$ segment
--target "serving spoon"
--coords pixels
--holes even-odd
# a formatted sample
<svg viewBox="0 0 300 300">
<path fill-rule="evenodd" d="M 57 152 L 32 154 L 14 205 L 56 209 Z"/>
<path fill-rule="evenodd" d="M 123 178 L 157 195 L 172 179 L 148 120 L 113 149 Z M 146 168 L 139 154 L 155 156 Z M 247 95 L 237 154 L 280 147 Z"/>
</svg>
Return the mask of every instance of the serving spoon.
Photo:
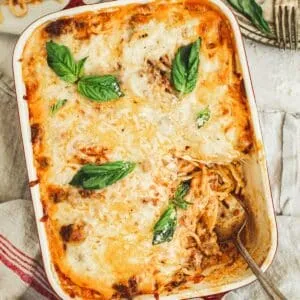
<svg viewBox="0 0 300 300">
<path fill-rule="evenodd" d="M 270 298 L 276 300 L 288 300 L 272 283 L 269 278 L 265 275 L 251 256 L 243 244 L 240 237 L 243 231 L 246 226 L 248 219 L 248 215 L 246 210 L 238 200 L 235 200 L 234 207 L 234 211 L 237 212 L 232 214 L 231 218 L 227 218 L 226 222 L 220 223 L 216 226 L 215 230 L 218 236 L 218 240 L 222 243 L 229 242 L 229 241 L 233 242 L 236 247 L 247 263 Z M 230 205 L 226 204 L 228 210 L 230 210 Z"/>
</svg>

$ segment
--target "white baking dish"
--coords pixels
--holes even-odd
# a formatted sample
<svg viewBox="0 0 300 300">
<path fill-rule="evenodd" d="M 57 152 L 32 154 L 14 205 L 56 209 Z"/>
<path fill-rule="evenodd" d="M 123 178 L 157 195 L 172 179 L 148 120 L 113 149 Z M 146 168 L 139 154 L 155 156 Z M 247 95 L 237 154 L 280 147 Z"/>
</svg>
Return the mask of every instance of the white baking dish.
<svg viewBox="0 0 300 300">
<path fill-rule="evenodd" d="M 237 52 L 240 62 L 255 135 L 257 152 L 245 169 L 247 181 L 248 199 L 251 199 L 251 209 L 252 221 L 250 225 L 251 229 L 247 235 L 248 247 L 250 251 L 263 270 L 266 270 L 271 263 L 275 253 L 277 244 L 277 233 L 273 206 L 269 183 L 264 151 L 256 106 L 253 92 L 243 43 L 238 24 L 232 12 L 219 0 L 210 0 L 210 2 L 219 8 L 227 18 L 231 25 L 236 44 Z M 31 140 L 31 132 L 29 120 L 28 106 L 23 97 L 26 95 L 25 86 L 22 77 L 22 64 L 21 60 L 23 51 L 27 40 L 35 29 L 46 22 L 52 20 L 65 16 L 72 16 L 83 12 L 99 10 L 99 9 L 124 5 L 134 3 L 147 3 L 152 1 L 144 0 L 123 0 L 119 1 L 78 7 L 48 15 L 36 21 L 25 30 L 19 39 L 14 52 L 13 63 L 18 105 L 24 147 L 29 179 L 34 182 L 37 178 L 33 155 Z M 174 295 L 162 296 L 163 299 L 179 299 L 204 296 L 215 295 L 241 287 L 255 280 L 254 276 L 241 262 L 241 269 L 232 276 L 229 275 L 222 278 L 213 278 L 208 282 L 203 282 L 191 285 L 189 289 L 178 292 Z M 49 281 L 53 288 L 60 297 L 64 299 L 69 299 L 69 297 L 61 288 L 51 260 L 44 223 L 40 221 L 43 216 L 43 208 L 40 200 L 39 185 L 37 184 L 31 187 L 31 192 L 35 213 L 42 254 L 45 268 Z M 145 295 L 138 298 L 148 298 L 153 296 Z"/>
</svg>

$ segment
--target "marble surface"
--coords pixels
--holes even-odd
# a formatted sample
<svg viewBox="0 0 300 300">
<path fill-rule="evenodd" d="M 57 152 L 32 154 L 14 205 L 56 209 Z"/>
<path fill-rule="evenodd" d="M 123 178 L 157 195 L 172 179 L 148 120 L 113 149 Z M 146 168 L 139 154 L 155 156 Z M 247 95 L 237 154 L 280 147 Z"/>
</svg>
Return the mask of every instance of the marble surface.
<svg viewBox="0 0 300 300">
<path fill-rule="evenodd" d="M 245 39 L 245 46 L 256 99 L 259 110 L 280 110 L 290 112 L 300 112 L 300 51 L 297 52 L 288 50 L 281 50 L 267 46 L 262 45 L 252 41 Z M 0 34 L 0 71 L 12 76 L 12 58 L 14 46 L 18 38 L 16 35 Z"/>
<path fill-rule="evenodd" d="M 300 51 L 282 50 L 273 47 L 265 46 L 249 40 L 245 40 L 245 46 L 252 80 L 258 106 L 260 110 L 281 110 L 289 112 L 300 112 Z"/>
</svg>

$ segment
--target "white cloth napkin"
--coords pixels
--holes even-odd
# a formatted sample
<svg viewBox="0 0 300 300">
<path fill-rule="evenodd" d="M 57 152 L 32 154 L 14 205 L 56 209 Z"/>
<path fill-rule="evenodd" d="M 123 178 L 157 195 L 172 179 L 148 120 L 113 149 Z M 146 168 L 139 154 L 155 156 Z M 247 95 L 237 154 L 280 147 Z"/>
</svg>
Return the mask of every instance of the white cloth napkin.
<svg viewBox="0 0 300 300">
<path fill-rule="evenodd" d="M 0 74 L 0 212 L 0 299 L 23 299 L 27 300 L 44 299 L 58 299 L 48 283 L 42 265 L 32 206 L 29 195 L 28 182 L 20 133 L 15 96 L 12 81 Z M 289 299 L 300 299 L 300 199 L 296 199 L 300 192 L 300 179 L 299 175 L 300 165 L 300 114 L 290 114 L 278 111 L 269 111 L 267 112 L 260 112 L 260 116 L 266 149 L 275 208 L 276 209 L 279 235 L 279 245 L 276 257 L 272 265 L 267 272 L 275 283 Z M 254 283 L 245 287 L 229 293 L 223 298 L 227 300 L 268 299 L 258 283 Z M 14 199 L 27 199 L 25 200 L 12 200 Z"/>
</svg>

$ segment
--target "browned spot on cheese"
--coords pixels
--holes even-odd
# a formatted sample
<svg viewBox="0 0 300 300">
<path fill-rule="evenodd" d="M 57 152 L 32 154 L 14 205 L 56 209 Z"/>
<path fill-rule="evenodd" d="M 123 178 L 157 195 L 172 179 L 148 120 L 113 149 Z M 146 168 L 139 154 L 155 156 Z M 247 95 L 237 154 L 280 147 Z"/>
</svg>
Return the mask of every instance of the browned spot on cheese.
<svg viewBox="0 0 300 300">
<path fill-rule="evenodd" d="M 26 86 L 26 95 L 27 99 L 33 99 L 35 95 L 37 92 L 39 86 L 37 82 L 33 81 L 29 81 L 27 85 Z"/>
<path fill-rule="evenodd" d="M 96 191 L 90 190 L 78 190 L 78 192 L 81 196 L 83 198 L 88 198 L 92 196 L 95 192 Z"/>
<path fill-rule="evenodd" d="M 49 187 L 48 185 L 48 194 L 50 199 L 55 203 L 58 203 L 67 200 L 69 195 L 69 192 L 63 188 L 59 186 L 50 185 Z"/>
<path fill-rule="evenodd" d="M 51 36 L 57 37 L 64 33 L 66 33 L 69 29 L 69 25 L 71 24 L 72 20 L 73 19 L 59 19 L 55 21 L 50 23 L 45 27 L 45 31 Z"/>
<path fill-rule="evenodd" d="M 224 37 L 225 37 L 227 33 L 226 32 L 226 27 L 224 26 L 224 22 L 220 22 L 218 28 L 218 33 L 219 43 L 222 44 L 224 43 Z"/>
<path fill-rule="evenodd" d="M 46 169 L 49 165 L 49 158 L 43 156 L 38 158 L 37 159 L 37 160 L 41 169 Z"/>
<path fill-rule="evenodd" d="M 69 162 L 82 164 L 102 164 L 109 161 L 108 156 L 108 148 L 99 146 L 87 146 L 85 147 L 81 147 L 78 151 L 69 161 Z"/>
<path fill-rule="evenodd" d="M 76 242 L 83 241 L 86 237 L 85 229 L 85 225 L 84 223 L 80 223 L 78 224 L 72 224 L 66 225 L 61 227 L 60 231 L 60 235 L 65 242 Z"/>
<path fill-rule="evenodd" d="M 200 283 L 202 281 L 204 281 L 202 280 L 206 277 L 200 274 L 193 277 L 193 282 L 196 283 Z"/>
<path fill-rule="evenodd" d="M 68 224 L 70 225 L 62 226 L 60 230 L 60 234 L 63 240 L 68 242 L 70 239 L 71 235 L 73 231 L 73 224 Z"/>
<path fill-rule="evenodd" d="M 74 24 L 76 29 L 78 30 L 82 30 L 87 28 L 89 24 L 87 24 L 89 23 L 82 20 L 75 20 Z"/>
<path fill-rule="evenodd" d="M 198 3 L 195 1 L 187 1 L 184 5 L 185 9 L 187 9 L 189 11 L 193 11 L 199 13 L 203 13 L 207 11 L 209 9 L 205 6 L 201 4 L 203 3 Z"/>
<path fill-rule="evenodd" d="M 137 294 L 138 290 L 138 286 L 135 277 L 131 277 L 128 281 L 128 283 L 127 285 L 123 284 L 114 284 L 113 287 L 118 293 L 120 297 L 128 299 L 131 299 Z"/>
<path fill-rule="evenodd" d="M 159 58 L 159 60 L 166 68 L 170 69 L 171 67 L 171 61 L 168 55 L 166 54 L 162 56 Z"/>
<path fill-rule="evenodd" d="M 166 56 L 159 58 L 159 61 L 155 61 L 148 59 L 147 62 L 149 79 L 150 82 L 155 82 L 164 89 L 167 93 L 172 93 L 172 87 L 169 79 L 171 70 L 170 71 L 170 66 L 168 65 Z"/>
<path fill-rule="evenodd" d="M 212 42 L 211 43 L 207 43 L 206 46 L 207 49 L 212 49 L 216 48 L 216 44 Z"/>
<path fill-rule="evenodd" d="M 239 140 L 239 144 L 238 146 L 241 151 L 246 154 L 250 153 L 253 148 L 253 140 L 252 135 L 253 137 L 252 129 L 252 125 L 251 127 L 249 120 L 245 125 Z"/>
<path fill-rule="evenodd" d="M 145 204 L 150 203 L 155 206 L 158 204 L 159 200 L 159 198 L 143 198 L 142 200 L 143 201 L 141 202 Z"/>
<path fill-rule="evenodd" d="M 31 125 L 31 141 L 33 144 L 37 142 L 38 142 L 39 138 L 40 140 L 41 134 L 41 128 L 40 124 L 36 123 Z"/>
<path fill-rule="evenodd" d="M 171 291 L 175 288 L 178 287 L 187 282 L 187 278 L 182 274 L 184 273 L 179 272 L 178 273 L 174 275 L 172 281 L 166 285 L 166 289 L 170 291 Z"/>
<path fill-rule="evenodd" d="M 143 14 L 139 13 L 134 15 L 133 15 L 130 20 L 130 23 L 134 25 L 135 24 L 142 24 L 147 22 L 151 16 L 151 14 Z"/>
</svg>

